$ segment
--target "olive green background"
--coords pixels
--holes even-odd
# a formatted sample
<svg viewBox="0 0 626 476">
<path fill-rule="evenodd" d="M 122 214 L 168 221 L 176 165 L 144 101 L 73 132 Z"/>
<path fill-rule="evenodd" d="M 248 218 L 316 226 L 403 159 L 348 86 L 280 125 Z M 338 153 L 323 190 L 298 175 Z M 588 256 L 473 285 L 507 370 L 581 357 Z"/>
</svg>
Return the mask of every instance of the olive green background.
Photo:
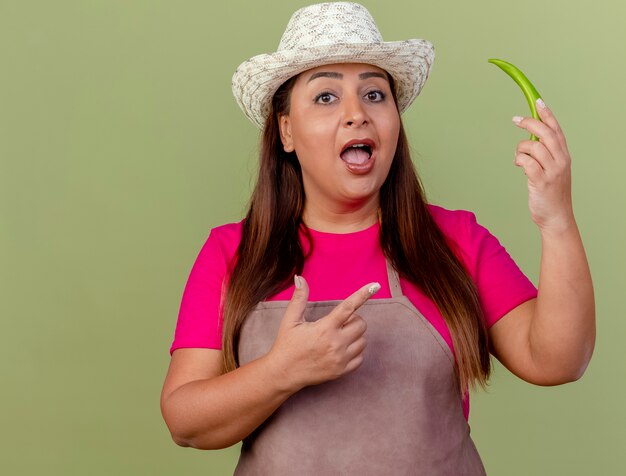
<svg viewBox="0 0 626 476">
<path fill-rule="evenodd" d="M 306 1 L 56 1 L 0 0 L 0 321 L 2 325 L 0 470 L 3 474 L 102 475 L 232 474 L 240 445 L 217 451 L 201 451 L 175 446 L 160 415 L 159 398 L 182 292 L 194 259 L 213 226 L 241 219 L 254 177 L 258 132 L 239 111 L 230 91 L 230 77 L 238 64 L 253 55 L 275 50 L 290 14 Z M 447 207 L 470 209 L 502 242 L 530 278 L 537 284 L 540 253 L 540 237 L 527 209 L 525 175 L 513 163 L 515 145 L 529 135 L 512 124 L 511 115 L 529 115 L 525 99 L 513 81 L 486 59 L 496 57 L 515 63 L 533 81 L 565 130 L 573 162 L 574 204 L 592 270 L 596 292 L 598 331 L 595 355 L 581 381 L 549 389 L 526 384 L 498 365 L 488 391 L 473 395 L 470 422 L 475 441 L 490 475 L 623 475 L 626 415 L 623 399 L 626 390 L 624 297 L 626 289 L 624 158 L 625 7 L 622 1 L 365 1 L 387 41 L 421 36 L 436 44 L 436 62 L 424 90 L 404 116 L 416 162 L 431 201 Z"/>
</svg>

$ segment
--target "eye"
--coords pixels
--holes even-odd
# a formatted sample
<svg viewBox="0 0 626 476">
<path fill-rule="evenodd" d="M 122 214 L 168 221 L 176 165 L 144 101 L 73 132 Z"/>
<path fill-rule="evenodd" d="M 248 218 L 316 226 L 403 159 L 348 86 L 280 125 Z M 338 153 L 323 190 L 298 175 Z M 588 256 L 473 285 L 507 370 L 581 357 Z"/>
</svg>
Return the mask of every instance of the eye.
<svg viewBox="0 0 626 476">
<path fill-rule="evenodd" d="M 381 102 L 385 99 L 386 95 L 385 93 L 379 90 L 375 90 L 367 93 L 366 96 L 369 101 L 376 102 Z"/>
<path fill-rule="evenodd" d="M 323 92 L 321 93 L 315 97 L 315 103 L 328 104 L 332 103 L 335 96 L 332 93 L 328 92 Z"/>
</svg>

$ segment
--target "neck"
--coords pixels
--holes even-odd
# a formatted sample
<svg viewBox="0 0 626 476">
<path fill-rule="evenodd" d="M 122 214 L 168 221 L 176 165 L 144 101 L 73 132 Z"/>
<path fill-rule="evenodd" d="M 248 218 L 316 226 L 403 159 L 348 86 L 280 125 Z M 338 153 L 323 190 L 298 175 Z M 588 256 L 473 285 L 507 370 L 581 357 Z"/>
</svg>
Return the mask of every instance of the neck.
<svg viewBox="0 0 626 476">
<path fill-rule="evenodd" d="M 363 230 L 375 224 L 378 220 L 378 215 L 379 205 L 378 194 L 363 202 L 355 203 L 332 204 L 306 200 L 302 216 L 304 224 L 308 227 L 318 231 L 333 233 L 349 233 Z"/>
</svg>

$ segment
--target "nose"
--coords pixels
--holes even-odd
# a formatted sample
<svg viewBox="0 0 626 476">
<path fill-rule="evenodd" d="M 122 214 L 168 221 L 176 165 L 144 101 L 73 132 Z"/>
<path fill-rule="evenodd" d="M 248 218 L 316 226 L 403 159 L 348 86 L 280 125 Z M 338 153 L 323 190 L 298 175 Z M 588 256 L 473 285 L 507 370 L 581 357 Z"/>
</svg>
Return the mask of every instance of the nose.
<svg viewBox="0 0 626 476">
<path fill-rule="evenodd" d="M 346 95 L 343 100 L 344 110 L 344 118 L 343 122 L 345 126 L 352 127 L 359 127 L 369 122 L 369 118 L 360 97 L 356 95 Z"/>
</svg>

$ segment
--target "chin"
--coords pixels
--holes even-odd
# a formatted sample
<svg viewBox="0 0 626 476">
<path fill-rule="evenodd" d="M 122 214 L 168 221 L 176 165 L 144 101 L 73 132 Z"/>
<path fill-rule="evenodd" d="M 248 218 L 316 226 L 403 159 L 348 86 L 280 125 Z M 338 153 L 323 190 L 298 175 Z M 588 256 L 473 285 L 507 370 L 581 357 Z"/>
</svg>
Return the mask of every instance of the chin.
<svg viewBox="0 0 626 476">
<path fill-rule="evenodd" d="M 356 202 L 365 201 L 372 198 L 374 196 L 378 195 L 381 187 L 376 184 L 372 184 L 368 186 L 352 187 L 346 188 L 341 195 L 347 200 Z"/>
</svg>

